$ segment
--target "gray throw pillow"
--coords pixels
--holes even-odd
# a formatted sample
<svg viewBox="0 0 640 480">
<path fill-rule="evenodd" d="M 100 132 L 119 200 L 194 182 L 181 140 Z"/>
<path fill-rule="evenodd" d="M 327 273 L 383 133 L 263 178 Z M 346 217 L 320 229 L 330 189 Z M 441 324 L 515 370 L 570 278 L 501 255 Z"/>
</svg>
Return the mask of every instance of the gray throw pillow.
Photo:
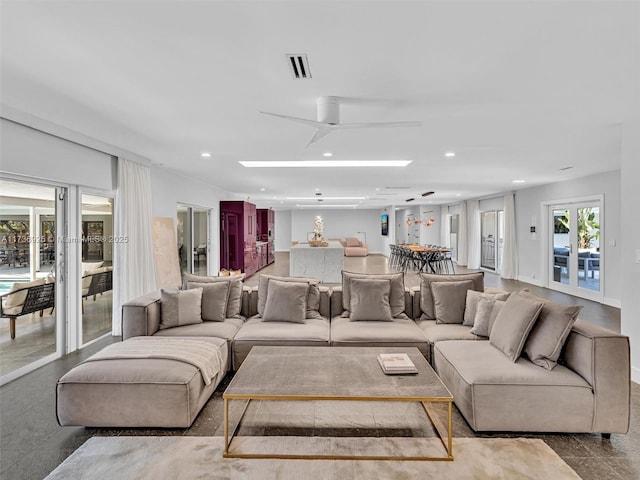
<svg viewBox="0 0 640 480">
<path fill-rule="evenodd" d="M 510 295 L 506 301 L 499 314 L 497 315 L 489 336 L 489 340 L 492 345 L 501 351 L 513 362 L 517 360 L 522 352 L 526 339 L 541 311 L 544 303 L 518 295 Z"/>
<path fill-rule="evenodd" d="M 352 278 L 350 281 L 350 321 L 393 321 L 392 311 L 390 306 L 391 280 L 386 279 Z"/>
<path fill-rule="evenodd" d="M 226 318 L 227 304 L 230 291 L 231 282 L 215 282 L 203 284 L 201 311 L 201 316 L 204 321 L 225 321 Z"/>
<path fill-rule="evenodd" d="M 269 287 L 262 317 L 263 321 L 276 321 L 281 322 L 306 323 L 307 299 L 309 284 L 305 282 L 298 282 L 280 281 L 271 279 L 269 283 Z"/>
<path fill-rule="evenodd" d="M 506 301 L 510 294 L 509 292 L 499 292 L 494 293 L 480 292 L 473 290 L 468 290 L 467 293 L 466 303 L 464 313 L 464 318 L 463 325 L 467 326 L 471 326 L 475 325 L 476 314 L 480 298 L 486 297 L 490 297 L 497 300 Z"/>
<path fill-rule="evenodd" d="M 193 324 L 202 323 L 201 312 L 202 288 L 197 288 L 189 290 L 180 290 L 176 289 L 161 289 L 161 320 L 159 328 L 164 329 Z"/>
<path fill-rule="evenodd" d="M 583 306 L 578 305 L 562 305 L 536 296 L 526 291 L 522 291 L 517 293 L 527 298 L 531 298 L 543 302 L 543 306 L 539 316 L 528 337 L 524 347 L 524 352 L 533 363 L 551 371 L 557 364 L 559 356 L 574 323 Z"/>
<path fill-rule="evenodd" d="M 436 319 L 432 293 L 430 286 L 431 282 L 440 282 L 473 280 L 473 290 L 481 292 L 484 290 L 484 272 L 475 272 L 477 273 L 444 275 L 438 274 L 429 274 L 423 273 L 419 274 L 421 280 L 420 291 L 420 308 L 422 312 L 421 320 L 432 320 Z"/>
<path fill-rule="evenodd" d="M 258 290 L 258 299 L 257 310 L 259 315 L 263 316 L 266 303 L 270 281 L 275 280 L 283 282 L 306 283 L 309 287 L 307 292 L 306 307 L 307 308 L 306 315 L 306 319 L 317 319 L 322 317 L 319 312 L 320 306 L 320 292 L 319 285 L 320 281 L 318 279 L 302 277 L 285 277 L 261 274 L 259 279 Z"/>
<path fill-rule="evenodd" d="M 391 290 L 389 296 L 389 302 L 393 317 L 402 316 L 405 309 L 405 298 L 404 273 L 400 272 L 391 274 L 365 274 L 342 271 L 342 291 L 343 309 L 350 314 L 351 302 L 351 281 L 354 279 L 365 279 L 388 280 L 391 282 Z"/>
<path fill-rule="evenodd" d="M 489 337 L 496 317 L 506 302 L 503 300 L 498 300 L 492 296 L 482 296 L 479 299 L 473 326 L 469 333 L 484 337 Z"/>
<path fill-rule="evenodd" d="M 434 303 L 434 311 L 437 323 L 456 324 L 462 324 L 464 316 L 467 295 L 467 291 L 473 288 L 473 284 L 472 280 L 463 280 L 465 281 L 441 282 L 431 282 L 430 284 Z"/>
<path fill-rule="evenodd" d="M 226 318 L 241 318 L 242 299 L 244 274 L 241 275 L 216 277 L 193 275 L 195 274 L 183 273 L 183 288 L 202 287 L 206 283 L 229 282 L 229 293 L 226 305 Z"/>
</svg>

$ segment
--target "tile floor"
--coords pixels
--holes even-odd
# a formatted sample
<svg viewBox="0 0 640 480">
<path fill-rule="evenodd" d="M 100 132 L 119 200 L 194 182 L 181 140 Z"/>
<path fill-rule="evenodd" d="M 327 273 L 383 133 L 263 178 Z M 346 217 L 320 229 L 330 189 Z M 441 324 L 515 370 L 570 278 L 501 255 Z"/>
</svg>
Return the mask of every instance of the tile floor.
<svg viewBox="0 0 640 480">
<path fill-rule="evenodd" d="M 189 429 L 104 429 L 58 426 L 55 417 L 55 384 L 57 379 L 71 368 L 108 344 L 120 339 L 116 337 L 108 337 L 43 367 L 0 388 L 0 478 L 13 480 L 42 479 L 86 440 L 95 435 L 185 435 L 208 436 L 223 435 L 223 409 L 222 394 L 231 377 L 226 377 Z M 632 411 L 630 432 L 626 435 L 613 435 L 607 440 L 596 434 L 476 434 L 469 427 L 454 407 L 454 437 L 498 437 L 519 436 L 541 438 L 555 450 L 583 479 L 640 479 L 640 385 L 632 384 Z M 585 305 L 580 318 L 620 331 L 620 310 L 519 282 L 505 281 L 492 274 L 486 274 L 486 285 L 512 290 L 529 287 L 533 292 L 560 302 Z M 387 270 L 385 257 L 372 255 L 366 258 L 347 258 L 345 268 L 352 271 L 382 272 Z M 366 433 L 359 425 L 351 425 L 334 431 L 330 426 L 322 425 L 322 434 L 362 435 Z M 288 275 L 288 257 L 280 254 L 275 263 L 262 272 Z M 268 434 L 283 434 L 282 429 L 272 426 L 260 431 Z M 407 273 L 407 285 L 418 284 L 417 274 Z M 258 276 L 246 280 L 249 285 L 257 284 Z M 309 425 L 305 425 L 305 434 L 315 429 Z M 303 433 L 288 429 L 284 433 Z"/>
</svg>

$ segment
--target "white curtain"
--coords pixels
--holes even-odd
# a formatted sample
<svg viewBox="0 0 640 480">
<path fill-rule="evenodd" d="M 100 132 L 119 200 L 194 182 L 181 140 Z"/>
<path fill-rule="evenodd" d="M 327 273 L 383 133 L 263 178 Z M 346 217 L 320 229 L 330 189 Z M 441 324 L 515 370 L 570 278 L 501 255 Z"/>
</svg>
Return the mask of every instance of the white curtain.
<svg viewBox="0 0 640 480">
<path fill-rule="evenodd" d="M 516 238 L 515 209 L 515 197 L 514 193 L 509 193 L 504 196 L 504 243 L 502 251 L 502 262 L 501 277 L 507 279 L 518 279 L 518 274 L 517 249 Z"/>
<path fill-rule="evenodd" d="M 459 221 L 458 236 L 458 247 L 457 264 L 461 266 L 467 266 L 468 254 L 467 221 L 467 203 L 463 201 L 460 205 Z"/>
<path fill-rule="evenodd" d="M 448 248 L 452 246 L 450 244 L 449 215 L 448 210 L 448 206 L 441 207 L 440 222 L 440 240 L 439 245 L 443 246 Z"/>
<path fill-rule="evenodd" d="M 479 200 L 472 200 L 468 202 L 467 220 L 468 236 L 468 268 L 473 269 L 479 269 L 481 262 L 481 223 L 479 207 Z"/>
<path fill-rule="evenodd" d="M 114 275 L 113 324 L 112 335 L 121 335 L 121 306 L 128 301 L 155 290 L 156 283 L 152 236 L 151 180 L 150 167 L 118 157 L 117 195 L 114 224 L 114 244 Z"/>
</svg>

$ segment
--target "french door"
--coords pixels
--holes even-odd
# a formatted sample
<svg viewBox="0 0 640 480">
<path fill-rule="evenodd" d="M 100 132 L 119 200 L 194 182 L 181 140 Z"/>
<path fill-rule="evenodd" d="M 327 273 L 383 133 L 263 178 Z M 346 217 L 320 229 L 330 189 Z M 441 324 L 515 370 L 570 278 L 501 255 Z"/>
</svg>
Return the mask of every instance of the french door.
<svg viewBox="0 0 640 480">
<path fill-rule="evenodd" d="M 601 227 L 603 211 L 600 200 L 549 205 L 549 233 L 550 231 L 548 258 L 549 264 L 549 286 L 554 289 L 585 298 L 601 302 L 603 298 L 601 281 L 604 264 L 604 259 L 601 254 Z"/>
</svg>

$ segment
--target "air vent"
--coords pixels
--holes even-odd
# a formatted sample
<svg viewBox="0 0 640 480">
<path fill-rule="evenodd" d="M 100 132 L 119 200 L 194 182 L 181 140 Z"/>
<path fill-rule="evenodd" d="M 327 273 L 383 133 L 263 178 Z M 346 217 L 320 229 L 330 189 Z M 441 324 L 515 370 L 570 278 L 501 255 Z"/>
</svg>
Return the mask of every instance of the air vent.
<svg viewBox="0 0 640 480">
<path fill-rule="evenodd" d="M 413 198 L 409 198 L 404 201 L 406 202 L 410 202 L 416 200 Z"/>
<path fill-rule="evenodd" d="M 426 197 L 434 194 L 436 192 L 432 191 L 429 191 L 421 194 L 422 197 Z"/>
<path fill-rule="evenodd" d="M 290 68 L 293 75 L 294 79 L 307 79 L 311 78 L 311 75 L 306 54 L 288 54 L 287 56 Z"/>
<path fill-rule="evenodd" d="M 573 168 L 573 166 L 565 166 L 567 167 L 560 168 L 559 171 L 564 171 L 569 170 Z"/>
</svg>

